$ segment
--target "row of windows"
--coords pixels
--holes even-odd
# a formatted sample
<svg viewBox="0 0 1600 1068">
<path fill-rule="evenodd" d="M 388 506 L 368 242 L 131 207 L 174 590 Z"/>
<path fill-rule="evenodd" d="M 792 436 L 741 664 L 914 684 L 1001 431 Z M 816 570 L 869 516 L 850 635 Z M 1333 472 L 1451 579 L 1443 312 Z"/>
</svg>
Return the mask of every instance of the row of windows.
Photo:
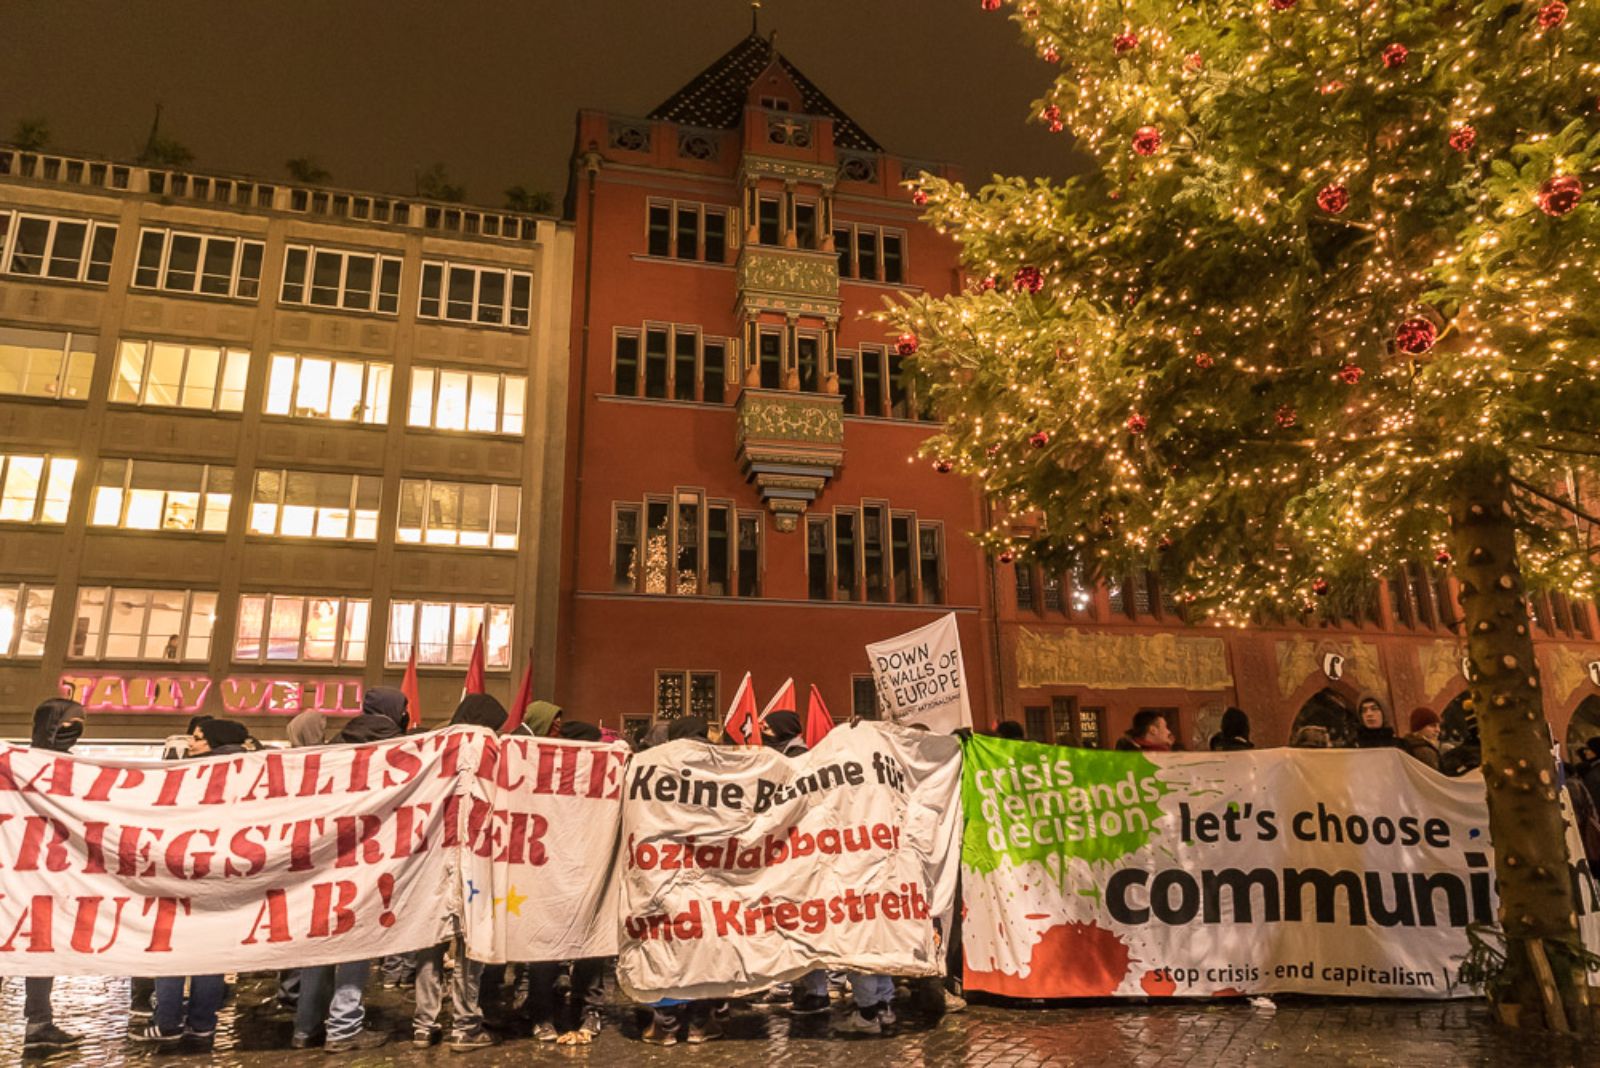
<svg viewBox="0 0 1600 1068">
<path fill-rule="evenodd" d="M 57 279 L 78 282 L 104 283 L 108 281 L 118 227 L 114 224 L 13 211 L 0 211 L 0 268 L 6 274 Z"/>
<path fill-rule="evenodd" d="M 653 715 L 627 715 L 623 717 L 624 733 L 635 741 L 640 739 L 653 722 L 674 720 L 686 715 L 703 717 L 713 723 L 720 722 L 724 709 L 721 702 L 721 673 L 714 670 L 659 669 L 655 673 Z M 851 716 L 866 719 L 876 719 L 879 715 L 878 700 L 871 675 L 851 675 Z"/>
<path fill-rule="evenodd" d="M 114 403 L 215 412 L 243 411 L 250 357 L 246 350 L 204 345 L 131 340 L 120 343 L 110 394 Z M 272 355 L 263 410 L 272 415 L 383 424 L 388 418 L 392 370 L 388 363 L 291 354 Z M 513 435 L 524 433 L 527 376 L 416 367 L 413 371 L 406 423 L 413 427 Z M 0 394 L 86 400 L 91 386 L 97 337 L 90 335 L 0 327 Z"/>
<path fill-rule="evenodd" d="M 728 223 L 731 209 L 693 202 L 651 199 L 648 206 L 647 251 L 652 256 L 720 263 L 725 262 L 728 248 Z"/>
<path fill-rule="evenodd" d="M 233 494 L 234 472 L 228 468 L 202 464 L 126 459 L 102 459 L 91 496 L 89 525 L 134 530 L 225 533 Z M 255 535 L 333 540 L 376 541 L 383 481 L 378 476 L 272 469 L 256 471 L 250 505 L 248 532 Z M 515 550 L 520 526 L 521 489 L 515 486 L 404 478 L 400 480 L 396 538 L 398 542 Z M 49 455 L 0 454 L 0 521 L 65 524 L 78 461 Z"/>
<path fill-rule="evenodd" d="M 831 514 L 806 517 L 808 598 L 812 599 L 907 604 L 941 604 L 945 597 L 943 524 L 920 521 L 914 512 L 896 511 L 881 501 L 856 508 L 836 508 Z"/>
<path fill-rule="evenodd" d="M 217 604 L 215 591 L 90 587 L 79 590 L 68 655 L 85 660 L 163 660 L 200 663 L 210 659 Z M 296 594 L 251 593 L 241 594 L 231 659 L 243 663 L 363 664 L 366 660 L 371 611 L 368 599 Z M 407 664 L 414 647 L 420 665 L 466 665 L 481 626 L 488 668 L 507 668 L 510 664 L 513 610 L 510 605 L 397 599 L 391 603 L 384 662 L 392 666 Z M 54 588 L 0 583 L 0 657 L 41 658 L 53 602 Z"/>
<path fill-rule="evenodd" d="M 730 369 L 730 356 L 736 349 L 730 339 L 703 336 L 698 327 L 675 324 L 651 324 L 641 330 L 620 330 L 614 337 L 614 389 L 620 395 L 723 403 L 726 398 Z"/>
<path fill-rule="evenodd" d="M 738 511 L 731 501 L 708 499 L 696 490 L 678 490 L 671 496 L 648 496 L 640 503 L 614 503 L 612 523 L 612 554 L 613 590 L 654 594 L 761 597 L 762 530 L 761 513 Z"/>
<path fill-rule="evenodd" d="M 1061 573 L 1050 569 L 1018 564 L 1013 568 L 1017 608 L 1021 610 L 1084 620 L 1098 619 L 1094 587 L 1078 572 Z M 1176 601 L 1151 572 L 1112 581 L 1106 584 L 1109 613 L 1130 618 L 1159 618 L 1182 621 L 1181 611 Z"/>
</svg>

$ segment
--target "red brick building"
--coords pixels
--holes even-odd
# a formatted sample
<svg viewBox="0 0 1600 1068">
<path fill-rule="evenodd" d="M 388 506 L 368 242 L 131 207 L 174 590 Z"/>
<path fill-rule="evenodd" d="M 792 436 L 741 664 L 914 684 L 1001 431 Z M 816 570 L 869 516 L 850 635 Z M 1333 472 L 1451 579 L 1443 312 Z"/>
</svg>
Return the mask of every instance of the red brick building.
<svg viewBox="0 0 1600 1068">
<path fill-rule="evenodd" d="M 977 715 L 988 705 L 994 632 L 987 605 L 987 566 L 964 535 L 979 523 L 979 503 L 966 482 L 938 474 L 913 456 L 930 429 L 898 378 L 900 357 L 881 323 L 862 317 L 901 293 L 948 292 L 959 280 L 955 245 L 921 224 L 904 179 L 946 167 L 890 155 L 766 40 L 754 32 L 644 118 L 581 112 L 568 203 L 576 238 L 558 698 L 578 716 L 639 730 L 654 717 L 723 713 L 746 670 L 752 670 L 762 703 L 790 675 L 802 696 L 815 683 L 837 720 L 874 709 L 863 645 L 957 613 Z"/>
</svg>

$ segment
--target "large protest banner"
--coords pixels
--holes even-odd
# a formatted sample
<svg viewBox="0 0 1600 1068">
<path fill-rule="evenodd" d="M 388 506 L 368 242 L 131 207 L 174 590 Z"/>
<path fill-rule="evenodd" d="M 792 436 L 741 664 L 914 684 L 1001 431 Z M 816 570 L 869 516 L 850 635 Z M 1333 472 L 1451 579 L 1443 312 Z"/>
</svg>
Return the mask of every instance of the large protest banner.
<svg viewBox="0 0 1600 1068">
<path fill-rule="evenodd" d="M 639 1000 L 739 996 L 824 966 L 909 975 L 941 975 L 944 961 L 933 920 L 952 909 L 960 829 L 960 748 L 955 738 L 864 721 L 832 730 L 814 751 L 791 759 L 771 749 L 727 748 L 685 739 L 639 753 L 626 770 L 623 807 L 619 979 L 625 991 Z"/>
<path fill-rule="evenodd" d="M 1272 992 L 1435 998 L 1475 994 L 1456 981 L 1470 923 L 1494 924 L 1493 862 L 1482 778 L 1446 779 L 1397 750 L 1269 750 L 1216 754 L 1153 754 L 1075 749 L 975 736 L 966 744 L 963 792 L 968 820 L 963 841 L 966 983 L 972 989 L 1023 997 L 1214 995 Z M 1587 912 L 1600 902 L 1585 864 L 1575 869 Z M 1586 919 L 1584 937 L 1593 949 L 1600 926 Z"/>
<path fill-rule="evenodd" d="M 468 942 L 487 960 L 562 958 L 575 948 L 605 945 L 592 931 L 615 927 L 595 881 L 610 865 L 619 815 L 621 748 L 531 738 L 513 743 L 478 728 L 456 728 L 377 743 L 220 756 L 156 764 L 84 759 L 37 749 L 0 745 L 0 975 L 131 974 L 149 976 L 273 969 L 368 958 L 418 949 L 446 939 L 463 913 Z M 572 911 L 568 931 L 526 922 L 535 910 L 518 910 L 522 894 L 538 902 L 556 899 Z"/>
<path fill-rule="evenodd" d="M 950 613 L 933 623 L 888 640 L 866 646 L 880 707 L 892 722 L 900 724 L 919 723 L 936 733 L 945 734 L 973 725 L 955 613 Z"/>
</svg>

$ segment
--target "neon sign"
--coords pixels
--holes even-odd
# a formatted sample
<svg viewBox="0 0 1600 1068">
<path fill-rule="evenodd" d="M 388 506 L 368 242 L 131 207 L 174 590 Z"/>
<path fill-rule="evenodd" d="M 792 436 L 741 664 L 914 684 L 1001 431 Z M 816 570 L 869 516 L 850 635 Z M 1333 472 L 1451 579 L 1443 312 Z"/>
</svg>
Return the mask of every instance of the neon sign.
<svg viewBox="0 0 1600 1068">
<path fill-rule="evenodd" d="M 155 713 L 195 713 L 201 711 L 214 684 L 210 677 L 198 675 L 93 674 L 75 673 L 63 674 L 58 682 L 61 694 L 79 702 L 90 712 Z M 365 685 L 360 679 L 303 679 L 245 676 L 228 676 L 216 688 L 225 714 L 292 714 L 312 710 L 338 715 L 359 713 Z"/>
</svg>

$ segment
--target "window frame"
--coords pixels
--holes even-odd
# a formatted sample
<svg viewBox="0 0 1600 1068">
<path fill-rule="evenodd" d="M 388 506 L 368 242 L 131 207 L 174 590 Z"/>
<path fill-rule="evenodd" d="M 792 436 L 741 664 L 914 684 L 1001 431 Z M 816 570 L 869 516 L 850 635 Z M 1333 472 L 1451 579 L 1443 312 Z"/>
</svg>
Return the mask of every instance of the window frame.
<svg viewBox="0 0 1600 1068">
<path fill-rule="evenodd" d="M 498 372 L 434 365 L 423 366 L 412 365 L 406 403 L 406 426 L 410 429 L 425 429 L 451 434 L 479 434 L 503 437 L 522 437 L 526 434 L 528 376 Z M 441 381 L 444 374 L 466 375 L 466 402 L 463 408 L 465 426 L 459 428 L 439 426 L 439 409 L 442 396 Z M 492 376 L 497 379 L 495 398 L 495 430 L 486 430 L 470 426 L 474 379 Z M 428 421 L 422 424 L 415 421 L 417 410 L 417 391 L 424 375 L 429 377 Z M 520 424 L 515 430 L 506 428 L 508 417 L 506 398 L 517 394 L 521 400 Z"/>
<path fill-rule="evenodd" d="M 722 335 L 708 334 L 699 325 L 648 320 L 638 327 L 626 326 L 614 327 L 611 354 L 612 396 L 649 400 L 725 405 L 732 381 L 738 377 L 729 371 L 737 355 L 736 339 Z M 679 397 L 679 338 L 694 336 L 694 375 L 692 396 Z M 659 395 L 650 391 L 650 337 L 653 333 L 665 336 L 663 387 Z M 707 399 L 707 348 L 721 349 L 721 399 Z M 623 341 L 630 342 L 635 350 L 631 362 L 634 389 L 630 392 L 623 391 L 618 372 L 624 363 L 621 350 Z"/>
<path fill-rule="evenodd" d="M 0 345 L 12 345 L 19 350 L 48 351 L 48 346 L 30 344 L 24 340 L 17 342 L 8 342 L 6 335 L 13 334 L 59 339 L 60 350 L 55 373 L 50 380 L 58 385 L 56 392 L 29 392 L 25 390 L 0 390 L 0 396 L 42 399 L 56 403 L 87 404 L 93 389 L 93 378 L 98 359 L 99 334 L 40 329 L 26 326 L 0 326 Z M 73 368 L 76 357 L 86 357 L 87 377 L 76 380 L 83 382 L 78 395 L 64 395 L 62 391 L 74 381 Z M 79 339 L 88 340 L 89 348 L 75 347 L 81 343 Z M 21 368 L 19 364 L 18 381 L 25 382 Z"/>
<path fill-rule="evenodd" d="M 42 660 L 48 640 L 48 632 L 55 605 L 55 585 L 37 585 L 24 581 L 0 583 L 0 591 L 9 591 L 14 597 L 14 610 L 10 636 L 0 634 L 6 640 L 0 643 L 0 661 L 25 661 Z M 44 634 L 37 642 L 38 652 L 21 652 L 31 596 L 43 594 L 45 619 Z"/>
<path fill-rule="evenodd" d="M 514 267 L 489 265 L 445 259 L 432 258 L 421 261 L 421 284 L 418 292 L 417 319 L 458 325 L 526 331 L 531 329 L 534 302 L 533 271 Z M 449 285 L 451 274 L 457 270 L 474 272 L 474 280 L 470 313 L 466 319 L 447 314 L 450 306 Z M 481 319 L 484 276 L 494 274 L 503 275 L 502 308 L 499 322 Z M 528 305 L 522 310 L 522 320 L 518 321 L 514 301 L 519 281 L 526 281 Z M 438 294 L 431 299 L 427 293 L 429 271 L 438 271 Z M 432 313 L 427 310 L 430 300 L 438 305 Z"/>
<path fill-rule="evenodd" d="M 242 414 L 248 390 L 248 378 L 252 354 L 248 348 L 215 346 L 218 356 L 216 377 L 212 387 L 212 402 L 208 408 L 181 404 L 181 399 L 190 389 L 189 375 L 193 354 L 197 350 L 211 351 L 214 346 L 151 338 L 119 338 L 110 389 L 109 404 L 136 407 L 150 407 L 228 415 Z M 154 348 L 157 344 L 183 348 L 183 363 L 176 390 L 180 403 L 165 404 L 150 400 L 151 364 L 154 357 Z M 125 380 L 121 376 L 129 346 L 143 346 L 143 351 L 136 399 L 130 400 L 116 396 Z M 225 388 L 234 357 L 240 358 L 242 385 L 236 392 L 239 407 L 221 407 L 224 397 L 235 393 Z"/>
<path fill-rule="evenodd" d="M 609 565 L 613 593 L 663 597 L 698 597 L 753 600 L 761 598 L 765 564 L 766 538 L 760 510 L 739 509 L 731 498 L 709 497 L 702 487 L 675 487 L 671 494 L 647 494 L 640 500 L 614 500 L 611 505 Z M 646 591 L 650 534 L 649 519 L 652 505 L 665 506 L 667 523 L 664 531 L 667 556 L 666 590 Z M 725 593 L 710 592 L 710 516 L 713 509 L 722 509 L 728 518 L 727 545 L 727 580 Z M 695 553 L 696 557 L 695 581 L 693 590 L 679 590 L 680 575 L 676 563 L 682 539 L 680 507 L 690 503 L 697 509 Z M 619 583 L 618 566 L 623 544 L 619 536 L 618 517 L 625 512 L 637 516 L 634 577 L 629 587 Z M 756 559 L 753 568 L 742 567 L 740 557 L 741 524 L 753 520 L 756 524 Z M 754 593 L 741 593 L 749 571 L 753 571 Z"/>
<path fill-rule="evenodd" d="M 0 275 L 12 278 L 108 286 L 112 259 L 96 260 L 95 252 L 100 234 L 109 232 L 113 257 L 119 230 L 119 223 L 86 216 L 55 215 L 18 208 L 0 210 Z M 38 254 L 40 269 L 37 274 L 13 270 L 16 245 L 25 220 L 44 221 L 47 225 L 45 246 Z M 72 276 L 52 274 L 58 237 L 62 224 L 84 225 L 83 243 L 78 255 L 76 268 Z"/>
<path fill-rule="evenodd" d="M 216 609 L 219 591 L 187 588 L 95 586 L 80 586 L 74 608 L 74 640 L 66 655 L 67 662 L 99 662 L 178 663 L 203 664 L 209 661 L 216 632 Z M 112 616 L 113 601 L 117 595 L 143 594 L 145 599 L 139 641 L 142 646 L 149 641 L 153 595 L 179 593 L 184 594 L 183 617 L 177 637 L 179 655 L 175 657 L 159 656 L 110 656 L 106 653 Z M 85 646 L 92 641 L 96 649 L 95 653 L 77 652 L 77 621 L 83 619 L 84 595 L 93 592 L 102 592 L 101 617 L 98 633 L 84 633 Z M 203 611 L 196 604 L 196 597 L 211 597 L 211 629 L 206 633 L 204 653 L 198 656 L 184 656 L 194 638 L 192 631 L 197 611 Z"/>
<path fill-rule="evenodd" d="M 644 217 L 644 256 L 650 259 L 688 263 L 727 264 L 730 251 L 736 247 L 733 237 L 737 229 L 731 223 L 733 208 L 726 205 L 664 197 L 648 197 Z M 683 255 L 680 246 L 681 229 L 679 224 L 681 212 L 695 215 L 695 248 L 692 255 Z M 664 251 L 656 251 L 652 246 L 652 213 L 658 210 L 667 211 L 666 244 Z M 713 258 L 709 255 L 711 243 L 706 219 L 718 215 L 723 217 L 722 258 Z"/>
<path fill-rule="evenodd" d="M 87 526 L 92 529 L 117 530 L 125 532 L 225 536 L 236 493 L 233 478 L 234 470 L 224 465 L 187 463 L 179 461 L 110 457 L 102 456 L 91 487 Z M 131 527 L 127 525 L 136 465 L 159 463 L 198 469 L 200 473 L 200 487 L 197 491 L 196 524 L 192 529 L 168 526 L 165 521 L 171 502 L 167 494 L 186 491 L 163 490 L 162 523 L 155 527 Z M 222 495 L 212 488 L 213 474 L 226 470 L 229 477 L 228 504 L 223 507 L 221 529 L 207 529 L 207 519 L 214 507 L 210 498 Z M 115 488 L 120 495 L 117 507 L 118 518 L 115 523 L 98 523 L 100 493 L 103 488 Z M 102 481 L 105 465 L 121 463 L 122 467 L 122 481 L 113 487 Z"/>
<path fill-rule="evenodd" d="M 906 280 L 909 268 L 908 259 L 909 244 L 907 231 L 900 228 L 836 219 L 830 224 L 836 253 L 839 258 L 838 273 L 841 281 L 846 281 L 905 287 L 911 285 Z M 869 235 L 875 250 L 872 274 L 866 275 L 861 274 L 860 257 L 860 243 L 862 234 Z M 889 279 L 885 236 L 897 239 L 899 247 L 897 259 L 899 279 Z"/>
<path fill-rule="evenodd" d="M 129 288 L 149 291 L 222 300 L 257 301 L 261 292 L 261 271 L 265 260 L 265 240 L 235 234 L 211 233 L 166 227 L 147 227 L 141 227 L 134 273 Z M 192 289 L 176 288 L 170 285 L 172 247 L 175 238 L 191 238 L 201 242 L 196 262 L 194 285 Z M 230 268 L 227 293 L 206 292 L 201 288 L 206 277 L 205 266 L 212 242 L 233 242 L 234 248 Z M 151 268 L 144 264 L 147 235 L 158 234 L 163 237 L 154 283 L 140 282 L 140 275 Z M 256 274 L 252 279 L 242 274 L 248 251 L 253 246 L 256 252 Z M 253 288 L 254 292 L 243 292 L 242 283 Z"/>
<path fill-rule="evenodd" d="M 266 417 L 299 420 L 312 420 L 361 426 L 387 426 L 390 421 L 395 395 L 394 364 L 379 360 L 367 360 L 318 353 L 269 351 L 262 401 L 262 414 Z M 312 411 L 305 415 L 296 406 L 306 361 L 322 361 L 328 364 L 328 415 Z M 341 418 L 333 414 L 333 397 L 337 368 L 352 364 L 362 367 L 361 414 L 356 418 Z M 279 360 L 292 359 L 294 363 L 287 391 L 288 411 L 274 411 L 275 394 L 273 383 Z M 381 398 L 374 395 L 380 372 L 388 372 Z"/>
<path fill-rule="evenodd" d="M 251 473 L 244 534 L 248 537 L 287 539 L 294 541 L 376 543 L 381 523 L 382 477 L 377 475 L 343 471 L 322 471 L 293 468 L 257 467 Z M 286 510 L 291 506 L 285 503 L 291 475 L 350 480 L 347 515 L 347 532 L 344 536 L 284 533 L 283 527 Z M 363 510 L 359 506 L 364 486 L 369 483 L 377 485 L 379 504 L 371 510 L 373 535 L 369 538 L 358 536 L 359 518 Z M 257 494 L 263 475 L 278 475 L 278 493 L 276 502 L 259 500 Z M 256 509 L 262 506 L 273 507 L 273 530 L 265 531 L 258 529 Z M 321 505 L 313 506 L 315 522 L 320 523 Z"/>
<path fill-rule="evenodd" d="M 0 452 L 0 524 L 47 526 L 65 526 L 70 515 L 73 494 L 80 462 L 78 458 L 51 452 L 40 453 L 8 451 Z M 14 463 L 18 460 L 39 460 L 40 468 L 28 517 L 5 516 L 3 512 L 8 500 L 22 500 L 20 496 L 13 498 L 8 495 Z M 52 483 L 57 480 L 57 463 L 69 464 L 70 472 L 66 477 L 65 499 L 50 497 Z M 59 518 L 50 517 L 56 512 L 46 510 L 53 500 L 59 506 Z"/>
<path fill-rule="evenodd" d="M 341 311 L 398 317 L 404 258 L 387 252 L 290 242 L 285 248 L 277 303 L 289 306 L 306 307 L 321 311 Z M 318 256 L 338 256 L 340 263 L 336 300 L 333 304 L 321 304 L 313 300 L 315 270 Z M 368 257 L 374 261 L 372 286 L 366 307 L 352 306 L 347 303 L 351 257 Z M 300 296 L 294 299 L 289 295 L 291 260 L 297 253 L 304 256 L 303 273 L 299 282 Z M 383 288 L 386 270 L 393 267 L 395 288 L 391 294 L 386 294 Z"/>
<path fill-rule="evenodd" d="M 372 614 L 370 598 L 310 593 L 276 593 L 261 591 L 241 591 L 238 596 L 233 640 L 229 648 L 229 658 L 231 663 L 261 665 L 304 665 L 314 667 L 345 667 L 365 665 L 371 641 Z M 335 629 L 335 656 L 328 659 L 309 658 L 305 654 L 307 629 L 311 621 L 309 603 L 316 600 L 333 600 L 338 602 Z M 296 643 L 296 656 L 291 658 L 271 657 L 273 605 L 277 598 L 293 598 L 303 601 Z M 257 653 L 253 658 L 240 655 L 245 622 L 244 601 L 257 597 L 263 601 L 260 633 L 256 635 Z M 365 606 L 366 612 L 362 634 L 357 640 L 348 633 L 356 606 Z M 360 644 L 360 656 L 351 656 L 351 645 Z"/>
<path fill-rule="evenodd" d="M 668 722 L 686 716 L 696 715 L 694 696 L 696 683 L 710 679 L 712 696 L 709 708 L 710 717 L 720 721 L 721 709 L 721 671 L 714 669 L 666 669 L 656 668 L 652 674 L 651 722 Z M 681 705 L 677 716 L 666 717 L 662 715 L 663 710 L 661 702 L 662 682 L 668 680 L 678 682 Z"/>
<path fill-rule="evenodd" d="M 935 606 L 949 603 L 948 574 L 949 553 L 944 521 L 940 520 L 923 520 L 915 510 L 892 508 L 886 500 L 867 499 L 854 505 L 836 505 L 827 513 L 808 516 L 806 522 L 807 543 L 804 551 L 807 600 L 849 603 L 896 604 Z M 865 514 L 868 509 L 879 509 L 884 520 L 883 551 L 885 600 L 868 600 L 866 579 Z M 895 597 L 896 567 L 894 561 L 893 527 L 896 520 L 908 521 L 910 599 L 902 600 Z M 828 597 L 811 597 L 812 565 L 809 538 L 813 526 L 825 526 Z M 850 597 L 840 596 L 838 577 L 839 560 L 838 521 L 842 514 L 853 520 L 849 559 L 853 568 L 853 591 Z M 923 557 L 921 553 L 921 536 L 924 529 L 938 530 L 939 550 L 936 563 L 939 586 L 938 600 L 930 600 L 923 581 Z"/>
<path fill-rule="evenodd" d="M 509 672 L 511 668 L 516 618 L 514 605 L 506 602 L 433 599 L 418 597 L 394 597 L 390 602 L 383 632 L 384 662 L 387 668 L 405 668 L 412 652 L 417 647 L 424 606 L 447 605 L 451 611 L 447 630 L 451 637 L 445 660 L 439 662 L 418 660 L 419 669 L 453 670 L 469 665 L 471 654 L 470 647 L 465 658 L 457 660 L 454 655 L 454 636 L 457 630 L 457 614 L 463 611 L 481 610 L 485 636 L 485 670 L 493 672 Z M 503 664 L 497 660 L 490 639 L 490 610 L 504 611 L 506 634 Z M 396 609 L 409 608 L 411 614 L 410 635 L 401 654 L 396 654 L 395 637 Z M 369 647 L 371 640 L 371 622 L 369 618 Z"/>
<path fill-rule="evenodd" d="M 472 551 L 516 552 L 520 543 L 522 512 L 526 496 L 520 484 L 492 483 L 423 477 L 409 478 L 403 476 L 400 480 L 400 501 L 397 507 L 395 538 L 396 544 L 435 549 L 464 549 Z M 431 504 L 434 486 L 455 488 L 458 492 L 467 487 L 486 487 L 490 491 L 487 535 L 489 543 L 482 545 L 463 545 L 460 540 L 463 532 L 460 526 L 455 528 L 456 542 L 429 541 Z M 404 507 L 407 486 L 422 486 L 422 521 L 415 539 L 406 538 L 402 532 L 405 528 L 399 514 Z M 518 501 L 513 513 L 516 525 L 510 545 L 496 545 L 494 541 L 501 536 L 498 530 L 502 507 L 501 500 L 502 492 L 515 489 Z"/>
</svg>

